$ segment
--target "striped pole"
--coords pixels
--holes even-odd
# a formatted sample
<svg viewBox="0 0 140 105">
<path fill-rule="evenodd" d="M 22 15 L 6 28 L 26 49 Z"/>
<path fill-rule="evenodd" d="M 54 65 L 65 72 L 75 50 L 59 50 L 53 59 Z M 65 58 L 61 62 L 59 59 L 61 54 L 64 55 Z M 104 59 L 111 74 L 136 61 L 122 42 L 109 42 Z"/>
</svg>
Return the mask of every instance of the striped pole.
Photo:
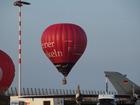
<svg viewBox="0 0 140 105">
<path fill-rule="evenodd" d="M 18 6 L 19 8 L 19 87 L 18 94 L 20 97 L 21 93 L 21 6 L 24 5 L 30 5 L 30 3 L 21 1 L 21 0 L 14 2 L 14 6 Z"/>
<path fill-rule="evenodd" d="M 19 93 L 18 91 L 19 95 L 18 93 L 19 97 L 21 94 L 21 4 L 19 7 L 19 91 L 18 89 Z M 22 0 L 20 0 L 20 1 L 21 1 Z"/>
</svg>

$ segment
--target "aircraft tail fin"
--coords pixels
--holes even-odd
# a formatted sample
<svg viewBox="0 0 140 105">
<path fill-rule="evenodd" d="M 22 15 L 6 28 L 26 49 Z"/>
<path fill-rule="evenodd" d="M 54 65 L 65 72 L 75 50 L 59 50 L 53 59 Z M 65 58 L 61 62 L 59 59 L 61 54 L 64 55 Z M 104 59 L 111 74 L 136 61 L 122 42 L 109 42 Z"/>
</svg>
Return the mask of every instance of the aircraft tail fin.
<svg viewBox="0 0 140 105">
<path fill-rule="evenodd" d="M 106 77 L 108 77 L 108 78 L 118 93 L 119 94 L 133 94 L 133 84 L 135 87 L 135 92 L 136 94 L 140 94 L 140 87 L 136 84 L 127 78 L 126 75 L 122 75 L 122 74 L 118 72 L 114 72 L 106 71 L 104 72 Z"/>
</svg>

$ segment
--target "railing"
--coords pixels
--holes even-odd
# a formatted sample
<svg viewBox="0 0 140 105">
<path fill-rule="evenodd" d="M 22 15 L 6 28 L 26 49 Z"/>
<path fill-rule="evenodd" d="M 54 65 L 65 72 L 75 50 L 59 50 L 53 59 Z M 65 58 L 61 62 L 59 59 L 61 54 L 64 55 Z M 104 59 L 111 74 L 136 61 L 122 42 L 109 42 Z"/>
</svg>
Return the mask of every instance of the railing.
<svg viewBox="0 0 140 105">
<path fill-rule="evenodd" d="M 61 95 L 76 94 L 77 92 L 77 90 L 65 89 L 49 89 L 45 88 L 47 89 L 41 88 L 22 88 L 21 91 L 21 95 L 53 95 L 51 94 L 56 95 Z M 15 88 L 11 87 L 11 88 L 5 90 L 8 90 L 4 93 L 5 88 L 2 89 L 1 87 L 0 92 L 2 94 L 3 93 L 7 96 L 17 96 L 18 95 L 18 91 L 16 87 Z M 101 91 L 89 90 L 81 90 L 81 94 L 105 94 L 105 91 Z M 116 92 L 114 91 L 109 91 L 108 95 L 109 94 L 116 94 Z"/>
</svg>

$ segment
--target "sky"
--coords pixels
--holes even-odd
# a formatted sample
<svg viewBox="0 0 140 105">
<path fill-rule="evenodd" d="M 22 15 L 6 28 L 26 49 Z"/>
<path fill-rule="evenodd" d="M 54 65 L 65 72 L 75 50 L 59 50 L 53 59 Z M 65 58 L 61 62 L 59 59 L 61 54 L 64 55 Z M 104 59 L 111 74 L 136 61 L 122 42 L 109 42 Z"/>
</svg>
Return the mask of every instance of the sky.
<svg viewBox="0 0 140 105">
<path fill-rule="evenodd" d="M 22 60 L 21 69 L 22 73 L 21 82 L 21 87 L 28 88 L 68 89 L 77 89 L 77 85 L 79 84 L 81 89 L 86 90 L 105 90 L 105 76 L 104 71 L 114 71 L 119 72 L 123 74 L 127 74 L 127 77 L 133 81 L 140 86 L 140 0 L 25 0 L 32 4 L 29 6 L 22 6 L 21 11 L 22 11 L 22 15 L 21 19 L 22 23 L 21 33 L 22 47 Z M 44 30 L 51 25 L 58 23 L 71 23 L 76 24 L 83 28 L 86 33 L 88 42 L 87 43 L 87 47 L 84 53 L 72 69 L 67 78 L 67 85 L 62 85 L 63 75 L 56 70 L 55 66 L 51 62 L 46 56 L 43 51 L 41 47 L 41 37 Z M 19 8 L 14 6 L 13 5 L 14 0 L 0 0 L 0 49 L 8 54 L 12 59 L 15 65 L 15 77 L 11 87 L 18 87 L 18 27 L 18 12 Z M 109 83 L 109 90 L 114 91 L 114 89 L 111 83 Z"/>
</svg>

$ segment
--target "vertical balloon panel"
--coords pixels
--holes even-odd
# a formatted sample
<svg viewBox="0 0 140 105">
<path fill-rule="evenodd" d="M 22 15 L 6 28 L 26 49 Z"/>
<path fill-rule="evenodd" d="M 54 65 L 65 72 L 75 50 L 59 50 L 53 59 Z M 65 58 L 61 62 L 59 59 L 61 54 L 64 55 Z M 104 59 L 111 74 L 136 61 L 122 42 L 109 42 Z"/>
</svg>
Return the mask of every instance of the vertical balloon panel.
<svg viewBox="0 0 140 105">
<path fill-rule="evenodd" d="M 86 34 L 83 29 L 79 26 L 74 24 L 64 23 L 60 24 L 55 24 L 48 27 L 43 33 L 41 38 L 41 42 L 42 48 L 45 54 L 51 61 L 56 67 L 60 73 L 61 72 L 64 76 L 65 77 L 67 77 L 72 68 L 76 63 L 82 55 L 84 53 L 87 43 L 87 39 Z"/>
<path fill-rule="evenodd" d="M 1 50 L 0 51 L 0 93 L 2 93 L 2 94 L 9 88 L 13 81 L 15 74 L 15 67 L 13 62 L 11 58 L 9 57 L 11 56 L 9 56 L 4 52 Z"/>
</svg>

